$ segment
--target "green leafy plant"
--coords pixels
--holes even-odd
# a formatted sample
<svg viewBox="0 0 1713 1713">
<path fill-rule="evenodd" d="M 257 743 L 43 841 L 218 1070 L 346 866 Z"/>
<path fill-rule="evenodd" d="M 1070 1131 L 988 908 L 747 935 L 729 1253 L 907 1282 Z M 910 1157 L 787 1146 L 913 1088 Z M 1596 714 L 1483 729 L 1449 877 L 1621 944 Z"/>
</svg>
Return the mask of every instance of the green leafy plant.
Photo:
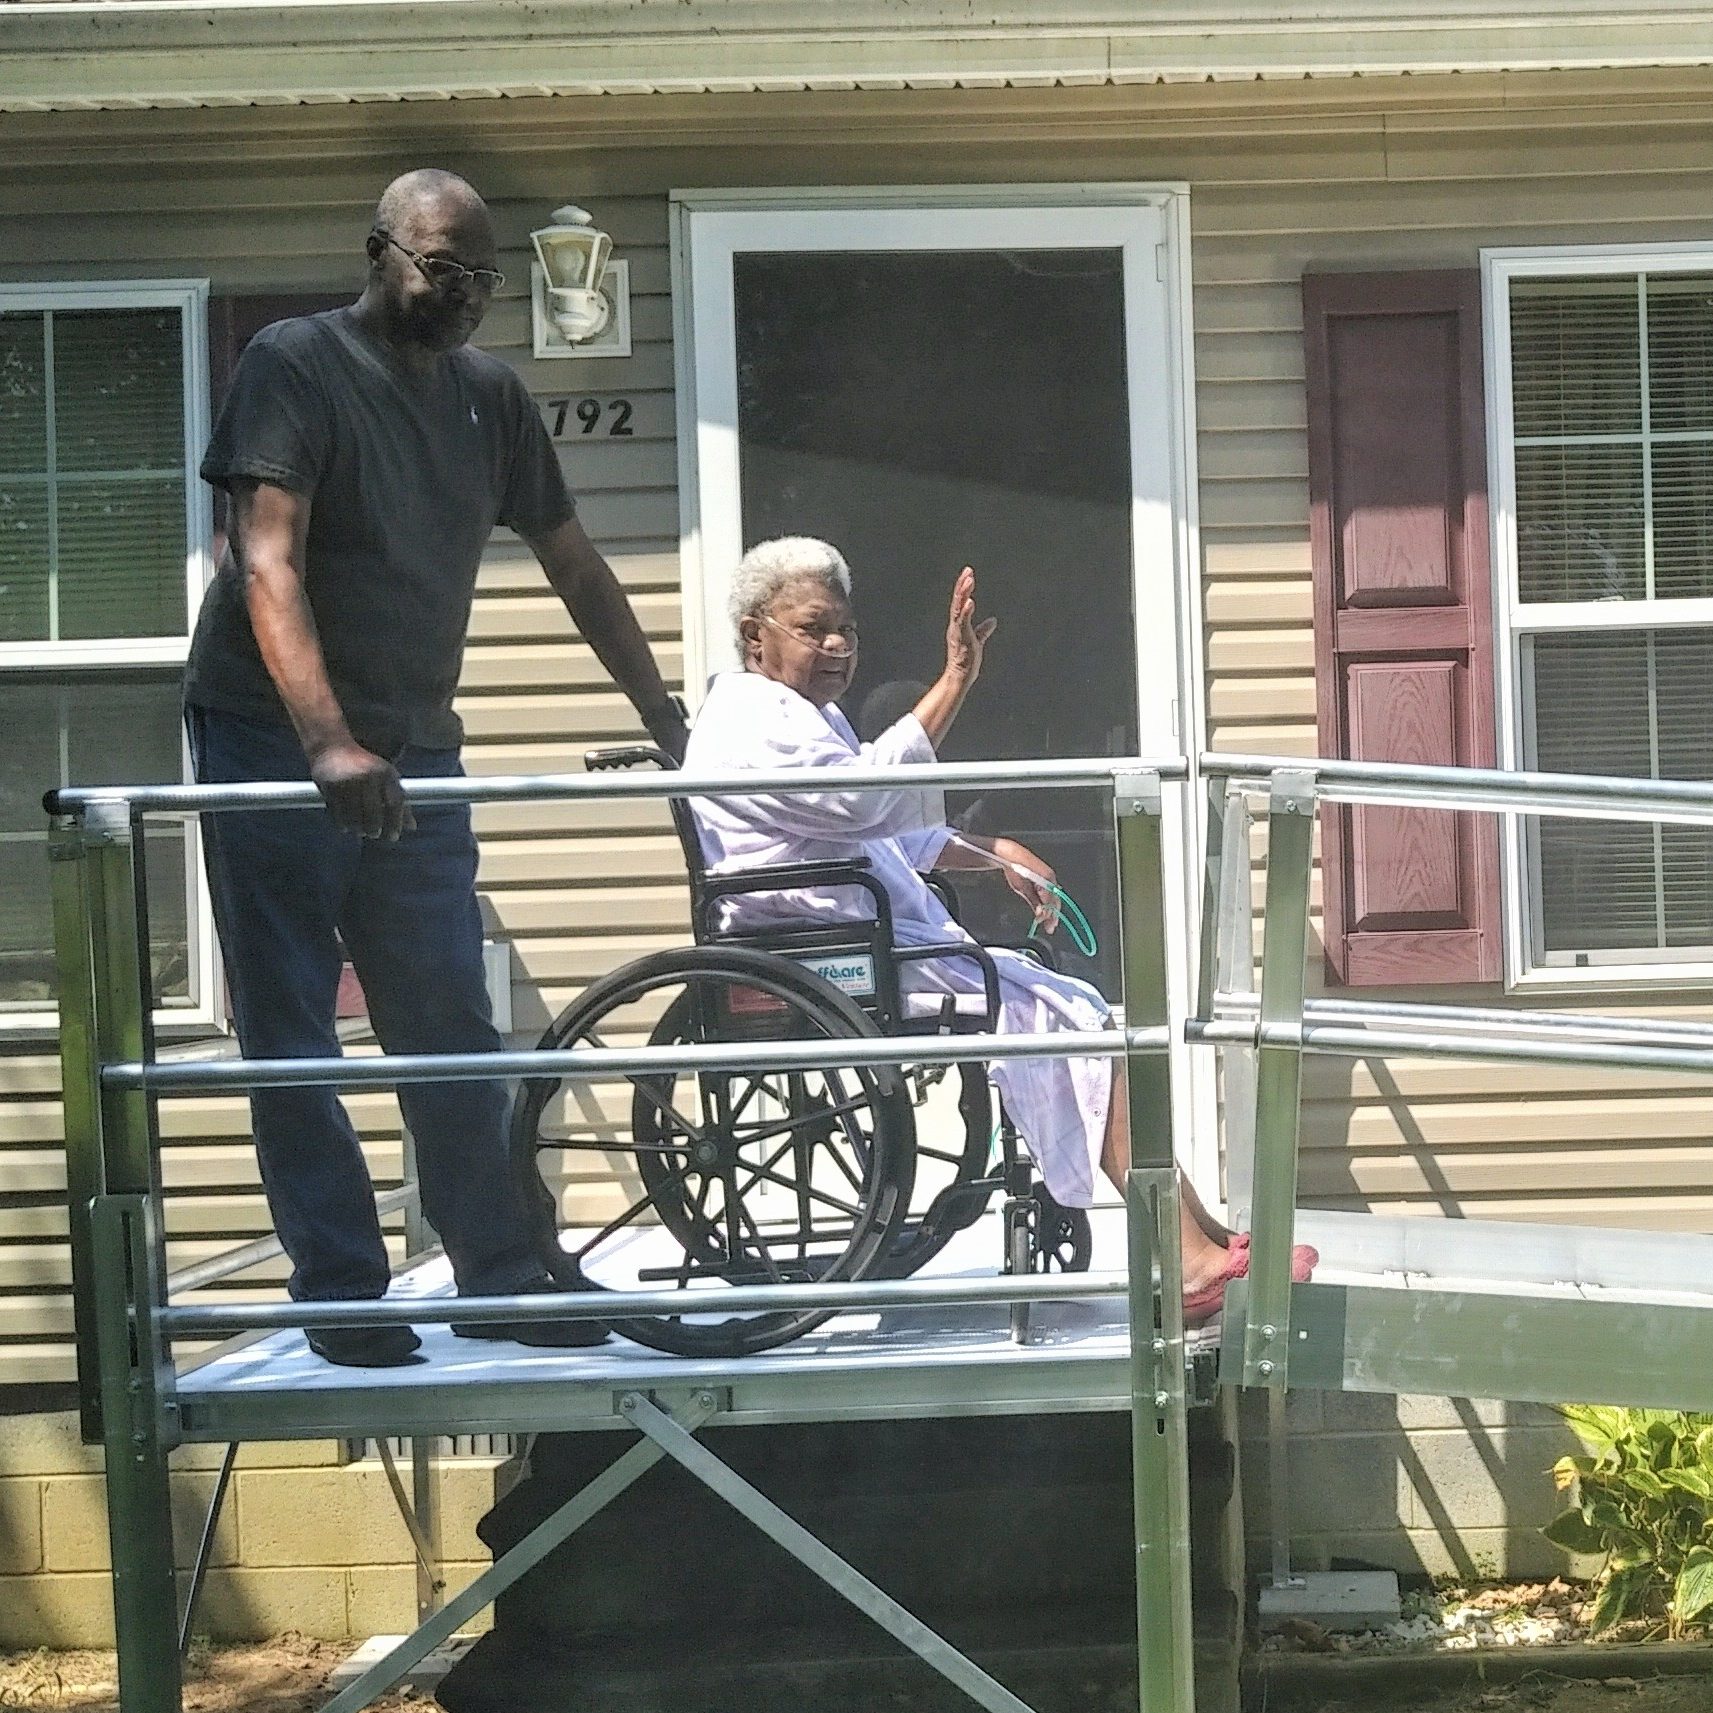
<svg viewBox="0 0 1713 1713">
<path fill-rule="evenodd" d="M 1659 1618 L 1674 1639 L 1713 1616 L 1713 1415 L 1595 1406 L 1568 1406 L 1561 1413 L 1587 1448 L 1587 1455 L 1561 1458 L 1552 1471 L 1559 1490 L 1570 1493 L 1571 1506 L 1542 1531 L 1549 1540 L 1573 1553 L 1605 1555 L 1590 1627 L 1597 1634 L 1629 1617 Z"/>
</svg>

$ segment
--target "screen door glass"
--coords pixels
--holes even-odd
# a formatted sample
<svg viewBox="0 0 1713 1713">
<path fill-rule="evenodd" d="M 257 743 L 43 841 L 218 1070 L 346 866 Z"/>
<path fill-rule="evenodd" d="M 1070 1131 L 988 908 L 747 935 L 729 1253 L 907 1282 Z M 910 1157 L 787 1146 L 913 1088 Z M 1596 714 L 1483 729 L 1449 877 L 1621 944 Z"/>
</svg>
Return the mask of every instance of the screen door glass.
<svg viewBox="0 0 1713 1713">
<path fill-rule="evenodd" d="M 1138 697 L 1131 524 L 1132 488 L 1122 251 L 1085 249 L 738 252 L 733 260 L 743 545 L 785 533 L 821 536 L 841 547 L 852 567 L 862 652 L 845 711 L 865 739 L 905 712 L 943 665 L 947 604 L 954 577 L 965 563 L 978 571 L 980 612 L 999 620 L 982 675 L 942 751 L 944 758 L 1005 760 L 1136 753 Z M 1057 935 L 1062 967 L 1117 991 L 1117 913 L 1108 801 L 1099 791 L 955 792 L 948 803 L 954 825 L 1018 838 L 1050 863 L 1093 923 L 1100 950 L 1091 962 Z M 1029 926 L 1025 907 L 994 877 L 959 878 L 965 924 L 980 938 L 1021 939 Z"/>
</svg>

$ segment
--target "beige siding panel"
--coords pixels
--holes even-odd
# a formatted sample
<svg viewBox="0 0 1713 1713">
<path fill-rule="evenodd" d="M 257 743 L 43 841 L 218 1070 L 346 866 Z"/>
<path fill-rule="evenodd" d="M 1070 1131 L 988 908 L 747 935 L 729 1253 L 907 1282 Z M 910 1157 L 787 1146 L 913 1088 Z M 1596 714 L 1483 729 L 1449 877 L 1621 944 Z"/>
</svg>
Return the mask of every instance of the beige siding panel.
<svg viewBox="0 0 1713 1713">
<path fill-rule="evenodd" d="M 585 885 L 598 888 L 605 882 L 621 878 L 631 881 L 669 881 L 682 888 L 684 881 L 684 856 L 675 837 L 626 837 L 610 835 L 596 839 L 489 839 L 482 850 L 479 883 L 484 889 Z"/>
<path fill-rule="evenodd" d="M 1312 622 L 1312 586 L 1295 578 L 1260 580 L 1215 579 L 1209 577 L 1205 598 L 1205 614 L 1210 633 L 1218 634 L 1226 626 L 1270 624 L 1300 628 Z"/>
<path fill-rule="evenodd" d="M 488 643 L 530 641 L 548 638 L 574 639 L 578 634 L 562 601 L 551 591 L 538 571 L 534 581 L 540 592 L 485 595 L 473 608 L 470 635 L 472 653 Z M 675 590 L 632 593 L 629 602 L 648 637 L 676 641 L 681 627 L 681 599 Z"/>
<path fill-rule="evenodd" d="M 50 1052 L 27 1052 L 0 1056 L 0 1103 L 15 1097 L 46 1093 L 57 1093 L 60 1087 L 60 1066 L 56 1053 Z"/>
<path fill-rule="evenodd" d="M 1262 429 L 1202 433 L 1199 442 L 1198 458 L 1201 480 L 1206 483 L 1234 480 L 1278 479 L 1284 475 L 1307 482 L 1301 436 L 1291 431 Z"/>
<path fill-rule="evenodd" d="M 496 695 L 461 694 L 455 705 L 471 742 L 526 739 L 578 744 L 607 743 L 621 737 L 641 739 L 642 729 L 630 702 L 617 692 L 583 691 L 568 683 L 562 691 L 534 691 Z M 580 649 L 574 658 L 594 661 Z M 678 681 L 676 673 L 667 673 L 669 683 Z M 587 681 L 597 681 L 592 670 L 587 673 Z"/>
<path fill-rule="evenodd" d="M 495 889 L 486 898 L 493 916 L 508 938 L 530 935 L 594 932 L 616 921 L 652 934 L 675 934 L 681 943 L 689 938 L 688 888 L 676 883 L 670 886 L 556 887 L 536 889 Z"/>
<path fill-rule="evenodd" d="M 163 1145 L 248 1134 L 247 1103 L 239 1097 L 230 1099 L 170 1098 L 161 1103 L 159 1123 Z M 47 1145 L 57 1151 L 62 1138 L 61 1108 L 57 1099 L 11 1102 L 4 1108 L 6 1141 Z M 354 1123 L 361 1134 L 382 1134 L 398 1127 L 398 1112 L 390 1092 L 353 1091 L 344 1097 Z"/>
<path fill-rule="evenodd" d="M 577 497 L 581 514 L 595 495 L 629 490 L 636 487 L 671 488 L 676 482 L 676 448 L 670 438 L 637 439 L 633 445 L 623 437 L 607 437 L 559 441 L 560 464 L 568 486 Z M 609 411 L 611 398 L 604 393 L 593 395 Z M 557 410 L 547 413 L 550 433 L 557 418 Z"/>
<path fill-rule="evenodd" d="M 590 686 L 610 686 L 611 679 L 589 647 L 569 639 L 562 644 L 528 643 L 489 644 L 467 650 L 461 684 L 467 696 L 524 690 L 572 693 Z M 682 651 L 675 643 L 656 642 L 654 652 L 662 672 L 671 681 L 682 682 Z M 469 725 L 471 703 L 460 703 L 460 710 Z"/>
<path fill-rule="evenodd" d="M 676 600 L 679 575 L 679 560 L 676 542 L 655 544 L 645 539 L 607 546 L 606 559 L 630 595 L 645 590 L 668 591 Z M 503 531 L 496 535 L 478 575 L 478 615 L 485 596 L 513 591 L 539 592 L 545 587 L 542 569 L 526 545 Z"/>
</svg>

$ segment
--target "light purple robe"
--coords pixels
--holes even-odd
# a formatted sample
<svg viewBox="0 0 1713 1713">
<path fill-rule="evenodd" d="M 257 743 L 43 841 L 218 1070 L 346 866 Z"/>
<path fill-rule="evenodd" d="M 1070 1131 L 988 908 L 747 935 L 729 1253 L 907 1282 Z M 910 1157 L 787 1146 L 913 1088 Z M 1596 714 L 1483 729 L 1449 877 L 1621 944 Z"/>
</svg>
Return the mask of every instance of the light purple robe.
<svg viewBox="0 0 1713 1713">
<path fill-rule="evenodd" d="M 938 791 L 841 791 L 830 778 L 829 789 L 814 794 L 691 800 L 704 858 L 713 874 L 789 863 L 842 861 L 865 856 L 892 904 L 895 943 L 907 946 L 969 939 L 920 874 L 934 865 L 950 836 Z M 916 716 L 907 715 L 869 744 L 862 744 L 836 704 L 820 709 L 786 686 L 756 673 L 728 672 L 715 678 L 692 730 L 685 765 L 690 772 L 933 763 L 936 754 Z M 1010 1060 L 992 1065 L 991 1074 L 1052 1195 L 1066 1207 L 1087 1207 L 1093 1202 L 1112 1089 L 1111 1060 L 1085 1058 Z M 994 949 L 1001 995 L 1000 1033 L 1045 1033 L 1057 1028 L 1085 1031 L 1109 1027 L 1110 1009 L 1094 986 L 1043 968 L 1017 952 Z M 745 896 L 726 901 L 724 925 L 748 929 L 772 923 L 871 917 L 871 901 L 857 888 L 812 888 Z M 906 963 L 899 974 L 910 1016 L 931 1018 L 943 994 L 979 1005 L 983 987 L 978 967 L 964 959 Z"/>
</svg>

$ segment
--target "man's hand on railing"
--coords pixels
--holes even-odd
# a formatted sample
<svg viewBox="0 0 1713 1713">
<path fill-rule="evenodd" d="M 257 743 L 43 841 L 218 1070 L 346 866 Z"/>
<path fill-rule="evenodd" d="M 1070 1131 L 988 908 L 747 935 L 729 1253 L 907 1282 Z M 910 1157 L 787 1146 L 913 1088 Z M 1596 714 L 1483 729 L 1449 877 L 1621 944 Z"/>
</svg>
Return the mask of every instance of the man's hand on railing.
<svg viewBox="0 0 1713 1713">
<path fill-rule="evenodd" d="M 337 826 L 366 838 L 393 841 L 416 825 L 398 773 L 392 764 L 348 737 L 317 750 L 310 758 L 310 773 Z"/>
</svg>

